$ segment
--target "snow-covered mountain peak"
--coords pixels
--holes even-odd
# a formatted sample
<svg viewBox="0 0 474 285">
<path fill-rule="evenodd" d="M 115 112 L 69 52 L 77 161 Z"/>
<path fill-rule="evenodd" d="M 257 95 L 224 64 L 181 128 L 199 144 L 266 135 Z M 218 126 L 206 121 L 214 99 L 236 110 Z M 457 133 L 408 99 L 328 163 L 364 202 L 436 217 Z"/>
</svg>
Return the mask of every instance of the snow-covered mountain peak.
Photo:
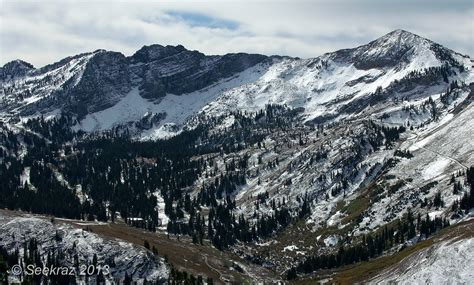
<svg viewBox="0 0 474 285">
<path fill-rule="evenodd" d="M 401 29 L 397 29 L 375 40 L 367 45 L 374 46 L 382 46 L 394 48 L 395 47 L 413 47 L 422 43 L 433 43 L 427 39 L 415 34 Z"/>
<path fill-rule="evenodd" d="M 130 57 L 130 61 L 132 64 L 137 63 L 145 63 L 165 58 L 187 50 L 184 46 L 180 45 L 176 46 L 169 46 L 171 45 L 164 46 L 157 44 L 147 46 L 145 45 L 134 54 Z"/>
<path fill-rule="evenodd" d="M 21 66 L 29 69 L 33 69 L 34 68 L 33 65 L 27 62 L 20 59 L 15 59 L 17 60 L 13 60 L 7 63 L 3 66 L 4 68 L 8 66 Z"/>
<path fill-rule="evenodd" d="M 17 77 L 23 76 L 29 71 L 34 69 L 33 65 L 29 63 L 22 60 L 16 59 L 18 60 L 14 60 L 7 63 L 2 67 L 0 67 L 0 80 L 6 80 L 11 79 Z"/>
<path fill-rule="evenodd" d="M 303 121 L 326 122 L 354 116 L 372 104 L 403 98 L 418 98 L 444 92 L 451 81 L 456 81 L 468 83 L 472 81 L 466 71 L 467 59 L 452 51 L 431 41 L 406 31 L 396 30 L 378 39 L 360 47 L 341 50 L 312 59 L 286 59 L 275 61 L 251 83 L 226 91 L 216 100 L 204 108 L 203 112 L 213 115 L 239 110 L 254 111 L 264 108 L 266 104 L 284 104 L 293 108 L 303 108 Z"/>
<path fill-rule="evenodd" d="M 340 61 L 353 63 L 356 68 L 367 70 L 377 68 L 383 68 L 383 69 L 395 67 L 399 70 L 407 69 L 407 67 L 411 70 L 420 70 L 432 67 L 437 67 L 447 63 L 452 66 L 462 67 L 463 63 L 463 56 L 430 40 L 410 32 L 399 29 L 391 32 L 365 45 L 352 49 L 347 49 L 338 51 L 332 54 L 332 57 Z"/>
<path fill-rule="evenodd" d="M 358 52 L 364 52 L 368 55 L 377 56 L 384 56 L 388 57 L 392 56 L 396 57 L 405 53 L 416 50 L 418 52 L 426 52 L 434 43 L 432 41 L 407 31 L 398 29 L 387 34 L 371 42 L 366 45 L 362 46 L 357 49 Z"/>
<path fill-rule="evenodd" d="M 353 63 L 359 69 L 385 68 L 405 65 L 417 60 L 420 56 L 425 58 L 416 64 L 420 64 L 420 68 L 424 68 L 442 65 L 432 48 L 434 43 L 429 40 L 409 32 L 402 30 L 395 30 L 365 45 L 353 49 L 336 52 L 337 55 L 341 55 L 346 59 Z M 427 62 L 427 57 L 430 57 Z"/>
<path fill-rule="evenodd" d="M 85 53 L 65 58 L 55 63 L 47 65 L 38 69 L 34 69 L 31 65 L 22 63 L 16 63 L 16 66 L 24 66 L 21 73 L 16 72 L 16 76 L 7 75 L 2 82 L 3 89 L 0 92 L 0 106 L 2 110 L 12 112 L 12 114 L 21 113 L 27 115 L 39 112 L 46 113 L 58 108 L 65 98 L 54 96 L 64 93 L 75 88 L 80 81 L 88 63 L 97 53 Z M 8 69 L 2 68 L 3 74 L 8 73 Z"/>
</svg>

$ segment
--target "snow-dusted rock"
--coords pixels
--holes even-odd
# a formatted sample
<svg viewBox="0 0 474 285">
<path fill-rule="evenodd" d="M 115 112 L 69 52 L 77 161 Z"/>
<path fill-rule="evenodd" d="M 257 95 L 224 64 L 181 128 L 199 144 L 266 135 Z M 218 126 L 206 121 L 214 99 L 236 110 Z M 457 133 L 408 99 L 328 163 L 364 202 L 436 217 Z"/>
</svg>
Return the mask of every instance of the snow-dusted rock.
<svg viewBox="0 0 474 285">
<path fill-rule="evenodd" d="M 126 273 L 137 281 L 142 281 L 146 278 L 149 282 L 153 280 L 162 283 L 167 281 L 169 273 L 169 266 L 161 259 L 157 258 L 150 252 L 142 248 L 123 241 L 105 239 L 95 234 L 60 222 L 52 223 L 45 219 L 33 217 L 14 217 L 0 216 L 0 246 L 10 251 L 18 249 L 21 256 L 23 255 L 23 247 L 24 243 L 32 239 L 36 239 L 42 257 L 46 258 L 48 253 L 60 252 L 64 254 L 65 258 L 60 265 L 70 267 L 74 266 L 74 255 L 78 257 L 79 265 L 91 264 L 94 254 L 97 256 L 98 265 L 104 266 L 106 265 L 110 266 L 110 274 L 109 278 L 116 279 L 124 278 Z"/>
</svg>

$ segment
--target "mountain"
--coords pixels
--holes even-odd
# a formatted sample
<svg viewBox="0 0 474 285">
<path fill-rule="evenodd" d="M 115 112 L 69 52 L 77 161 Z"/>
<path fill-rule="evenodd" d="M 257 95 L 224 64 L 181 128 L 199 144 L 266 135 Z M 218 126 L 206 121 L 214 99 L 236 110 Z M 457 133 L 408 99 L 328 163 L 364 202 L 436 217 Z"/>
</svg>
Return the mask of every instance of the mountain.
<svg viewBox="0 0 474 285">
<path fill-rule="evenodd" d="M 3 90 L 0 101 L 0 108 L 3 112 L 23 116 L 63 112 L 68 112 L 77 116 L 78 122 L 76 128 L 88 131 L 108 129 L 124 125 L 141 138 L 158 138 L 169 129 L 168 124 L 176 125 L 175 130 L 180 130 L 193 115 L 204 112 L 213 115 L 239 109 L 256 111 L 268 104 L 286 104 L 294 108 L 305 108 L 304 121 L 341 118 L 358 111 L 367 104 L 367 95 L 375 93 L 380 87 L 384 92 L 399 93 L 403 90 L 404 96 L 419 96 L 415 87 L 427 83 L 432 94 L 446 90 L 448 77 L 466 82 L 470 80 L 470 73 L 465 68 L 469 63 L 469 59 L 428 40 L 403 30 L 396 30 L 368 44 L 352 49 L 341 50 L 312 59 L 299 59 L 246 54 L 229 54 L 222 56 L 207 56 L 199 52 L 186 50 L 183 46 L 145 46 L 128 58 L 119 53 L 101 50 L 67 58 L 57 63 L 39 69 L 17 62 L 7 63 L 1 70 L 15 70 L 14 79 L 2 79 Z M 144 130 L 138 122 L 146 115 L 155 117 L 154 123 Z"/>
<path fill-rule="evenodd" d="M 26 63 L 19 61 L 7 63 L 2 69 L 2 81 L 3 91 L 1 101 L 1 107 L 3 111 L 24 115 L 53 112 L 59 109 L 76 115 L 80 118 L 93 113 L 112 107 L 125 97 L 134 88 L 139 88 L 141 97 L 145 99 L 159 99 L 170 93 L 179 95 L 201 89 L 244 70 L 264 60 L 266 56 L 243 54 L 230 54 L 222 56 L 207 56 L 196 51 L 189 51 L 182 47 L 152 45 L 144 47 L 130 57 L 125 57 L 122 53 L 100 50 L 66 58 L 58 62 L 39 69 L 35 69 Z"/>
<path fill-rule="evenodd" d="M 0 78 L 3 80 L 13 79 L 17 77 L 21 77 L 26 75 L 30 70 L 34 69 L 34 67 L 30 64 L 21 60 L 14 60 L 4 65 L 0 70 Z"/>
<path fill-rule="evenodd" d="M 147 45 L 131 56 L 103 50 L 73 56 L 38 69 L 18 60 L 2 67 L 0 106 L 0 208 L 65 218 L 77 227 L 85 221 L 94 223 L 94 231 L 107 237 L 120 238 L 143 247 L 144 236 L 156 241 L 156 257 L 168 256 L 172 268 L 169 281 L 184 281 L 179 269 L 193 275 L 214 278 L 216 282 L 276 282 L 286 280 L 326 281 L 338 283 L 375 282 L 390 280 L 413 281 L 410 276 L 424 276 L 446 263 L 444 252 L 464 249 L 471 243 L 472 217 L 474 191 L 473 106 L 474 75 L 472 59 L 410 32 L 397 30 L 365 45 L 333 52 L 309 59 L 237 53 L 218 56 L 209 56 L 177 46 Z M 465 273 L 472 262 L 456 259 L 457 271 L 444 280 L 449 283 L 470 282 L 471 275 Z M 411 272 L 397 278 L 394 273 L 413 263 L 419 275 Z M 425 257 L 434 261 L 423 270 L 418 261 Z M 8 242 L 7 251 L 14 250 Z M 41 242 L 48 246 L 49 238 Z"/>
<path fill-rule="evenodd" d="M 368 69 L 384 67 L 392 67 L 410 64 L 417 64 L 422 68 L 438 64 L 437 60 L 443 63 L 446 62 L 456 65 L 455 53 L 429 40 L 409 32 L 402 30 L 395 30 L 367 44 L 354 49 L 344 50 L 335 53 L 339 55 L 348 52 L 347 59 L 355 65 L 359 69 Z"/>
</svg>

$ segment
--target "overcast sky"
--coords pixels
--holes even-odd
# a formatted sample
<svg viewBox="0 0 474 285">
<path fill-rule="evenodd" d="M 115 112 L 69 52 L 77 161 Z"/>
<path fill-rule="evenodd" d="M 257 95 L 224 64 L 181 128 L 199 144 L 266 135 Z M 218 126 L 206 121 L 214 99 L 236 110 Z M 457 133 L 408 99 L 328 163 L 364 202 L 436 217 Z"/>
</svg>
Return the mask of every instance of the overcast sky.
<svg viewBox="0 0 474 285">
<path fill-rule="evenodd" d="M 129 56 L 144 45 L 154 44 L 171 45 L 183 44 L 187 49 L 198 50 L 207 54 L 222 54 L 232 52 L 249 52 L 269 55 L 276 54 L 304 57 L 314 57 L 330 51 L 364 44 L 395 29 L 404 29 L 423 36 L 464 54 L 474 55 L 474 0 L 449 0 L 445 1 L 413 0 L 384 1 L 378 0 L 314 1 L 255 1 L 122 1 L 76 1 L 52 0 L 42 1 L 0 0 L 0 65 L 14 59 L 22 59 L 40 67 L 70 55 L 100 49 L 119 51 Z"/>
</svg>

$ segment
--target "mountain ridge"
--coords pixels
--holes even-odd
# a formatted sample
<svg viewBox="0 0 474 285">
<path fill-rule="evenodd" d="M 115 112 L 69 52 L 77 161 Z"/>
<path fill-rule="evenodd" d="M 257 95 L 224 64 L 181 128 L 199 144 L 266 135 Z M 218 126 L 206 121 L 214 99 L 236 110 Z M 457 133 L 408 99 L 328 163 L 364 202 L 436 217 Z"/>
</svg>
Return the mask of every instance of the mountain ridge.
<svg viewBox="0 0 474 285">
<path fill-rule="evenodd" d="M 404 36 L 407 37 L 412 37 L 422 39 L 434 44 L 436 43 L 424 37 L 418 35 L 409 31 L 401 29 L 396 29 L 366 44 L 361 45 L 353 48 L 345 48 L 335 51 L 331 51 L 323 54 L 323 55 L 328 54 L 334 53 L 338 51 L 350 50 L 359 48 L 367 46 L 380 40 L 385 38 L 398 37 Z M 154 44 L 144 45 L 133 53 L 134 54 L 124 57 L 131 58 L 136 57 L 140 51 L 156 47 L 164 50 L 168 49 L 172 49 L 184 51 L 200 52 L 196 50 L 189 50 L 181 44 L 175 45 L 164 45 L 156 43 Z M 117 51 L 101 49 L 98 49 L 94 51 L 86 52 L 75 55 L 68 56 L 57 61 L 35 69 L 40 69 L 53 64 L 58 63 L 62 61 L 73 57 L 101 52 L 117 52 Z M 220 55 L 207 54 L 201 53 L 208 56 L 221 56 L 229 54 L 237 54 L 241 53 L 246 54 L 254 54 L 256 53 L 237 52 L 235 53 L 227 53 Z M 4 64 L 3 67 L 9 63 L 18 62 L 24 62 L 33 67 L 33 65 L 21 59 L 14 59 Z M 263 56 L 270 57 L 274 56 L 279 57 L 300 58 L 298 57 L 294 57 L 290 55 L 265 55 Z M 303 59 L 313 59 L 322 56 L 322 55 Z"/>
<path fill-rule="evenodd" d="M 215 95 L 205 96 L 204 108 L 184 115 L 175 122 L 167 121 L 182 128 L 185 121 L 198 113 L 220 113 L 238 108 L 253 110 L 263 108 L 265 104 L 287 104 L 292 107 L 307 109 L 306 121 L 340 117 L 338 104 L 329 107 L 329 102 L 350 102 L 364 95 L 374 93 L 380 88 L 386 88 L 398 80 L 402 80 L 412 72 L 447 65 L 449 70 L 445 72 L 444 78 L 463 72 L 465 61 L 460 55 L 429 40 L 404 30 L 395 30 L 369 43 L 353 48 L 340 50 L 309 59 L 241 53 L 233 53 L 222 55 L 206 55 L 197 51 L 188 50 L 181 45 L 167 46 L 156 44 L 142 47 L 129 57 L 119 52 L 100 50 L 68 57 L 38 69 L 23 69 L 10 80 L 2 80 L 3 90 L 0 96 L 0 112 L 31 116 L 38 113 L 51 113 L 66 112 L 76 115 L 80 123 L 89 116 L 112 107 L 128 96 L 134 88 L 138 88 L 140 97 L 151 102 L 146 109 L 152 112 L 167 96 L 203 93 L 214 85 L 218 86 Z M 224 83 L 254 67 L 255 73 L 249 81 L 226 88 Z M 118 120 L 114 125 L 129 124 L 130 121 Z M 163 123 L 155 122 L 158 129 L 164 127 Z M 249 98 L 242 100 L 242 96 Z"/>
</svg>

